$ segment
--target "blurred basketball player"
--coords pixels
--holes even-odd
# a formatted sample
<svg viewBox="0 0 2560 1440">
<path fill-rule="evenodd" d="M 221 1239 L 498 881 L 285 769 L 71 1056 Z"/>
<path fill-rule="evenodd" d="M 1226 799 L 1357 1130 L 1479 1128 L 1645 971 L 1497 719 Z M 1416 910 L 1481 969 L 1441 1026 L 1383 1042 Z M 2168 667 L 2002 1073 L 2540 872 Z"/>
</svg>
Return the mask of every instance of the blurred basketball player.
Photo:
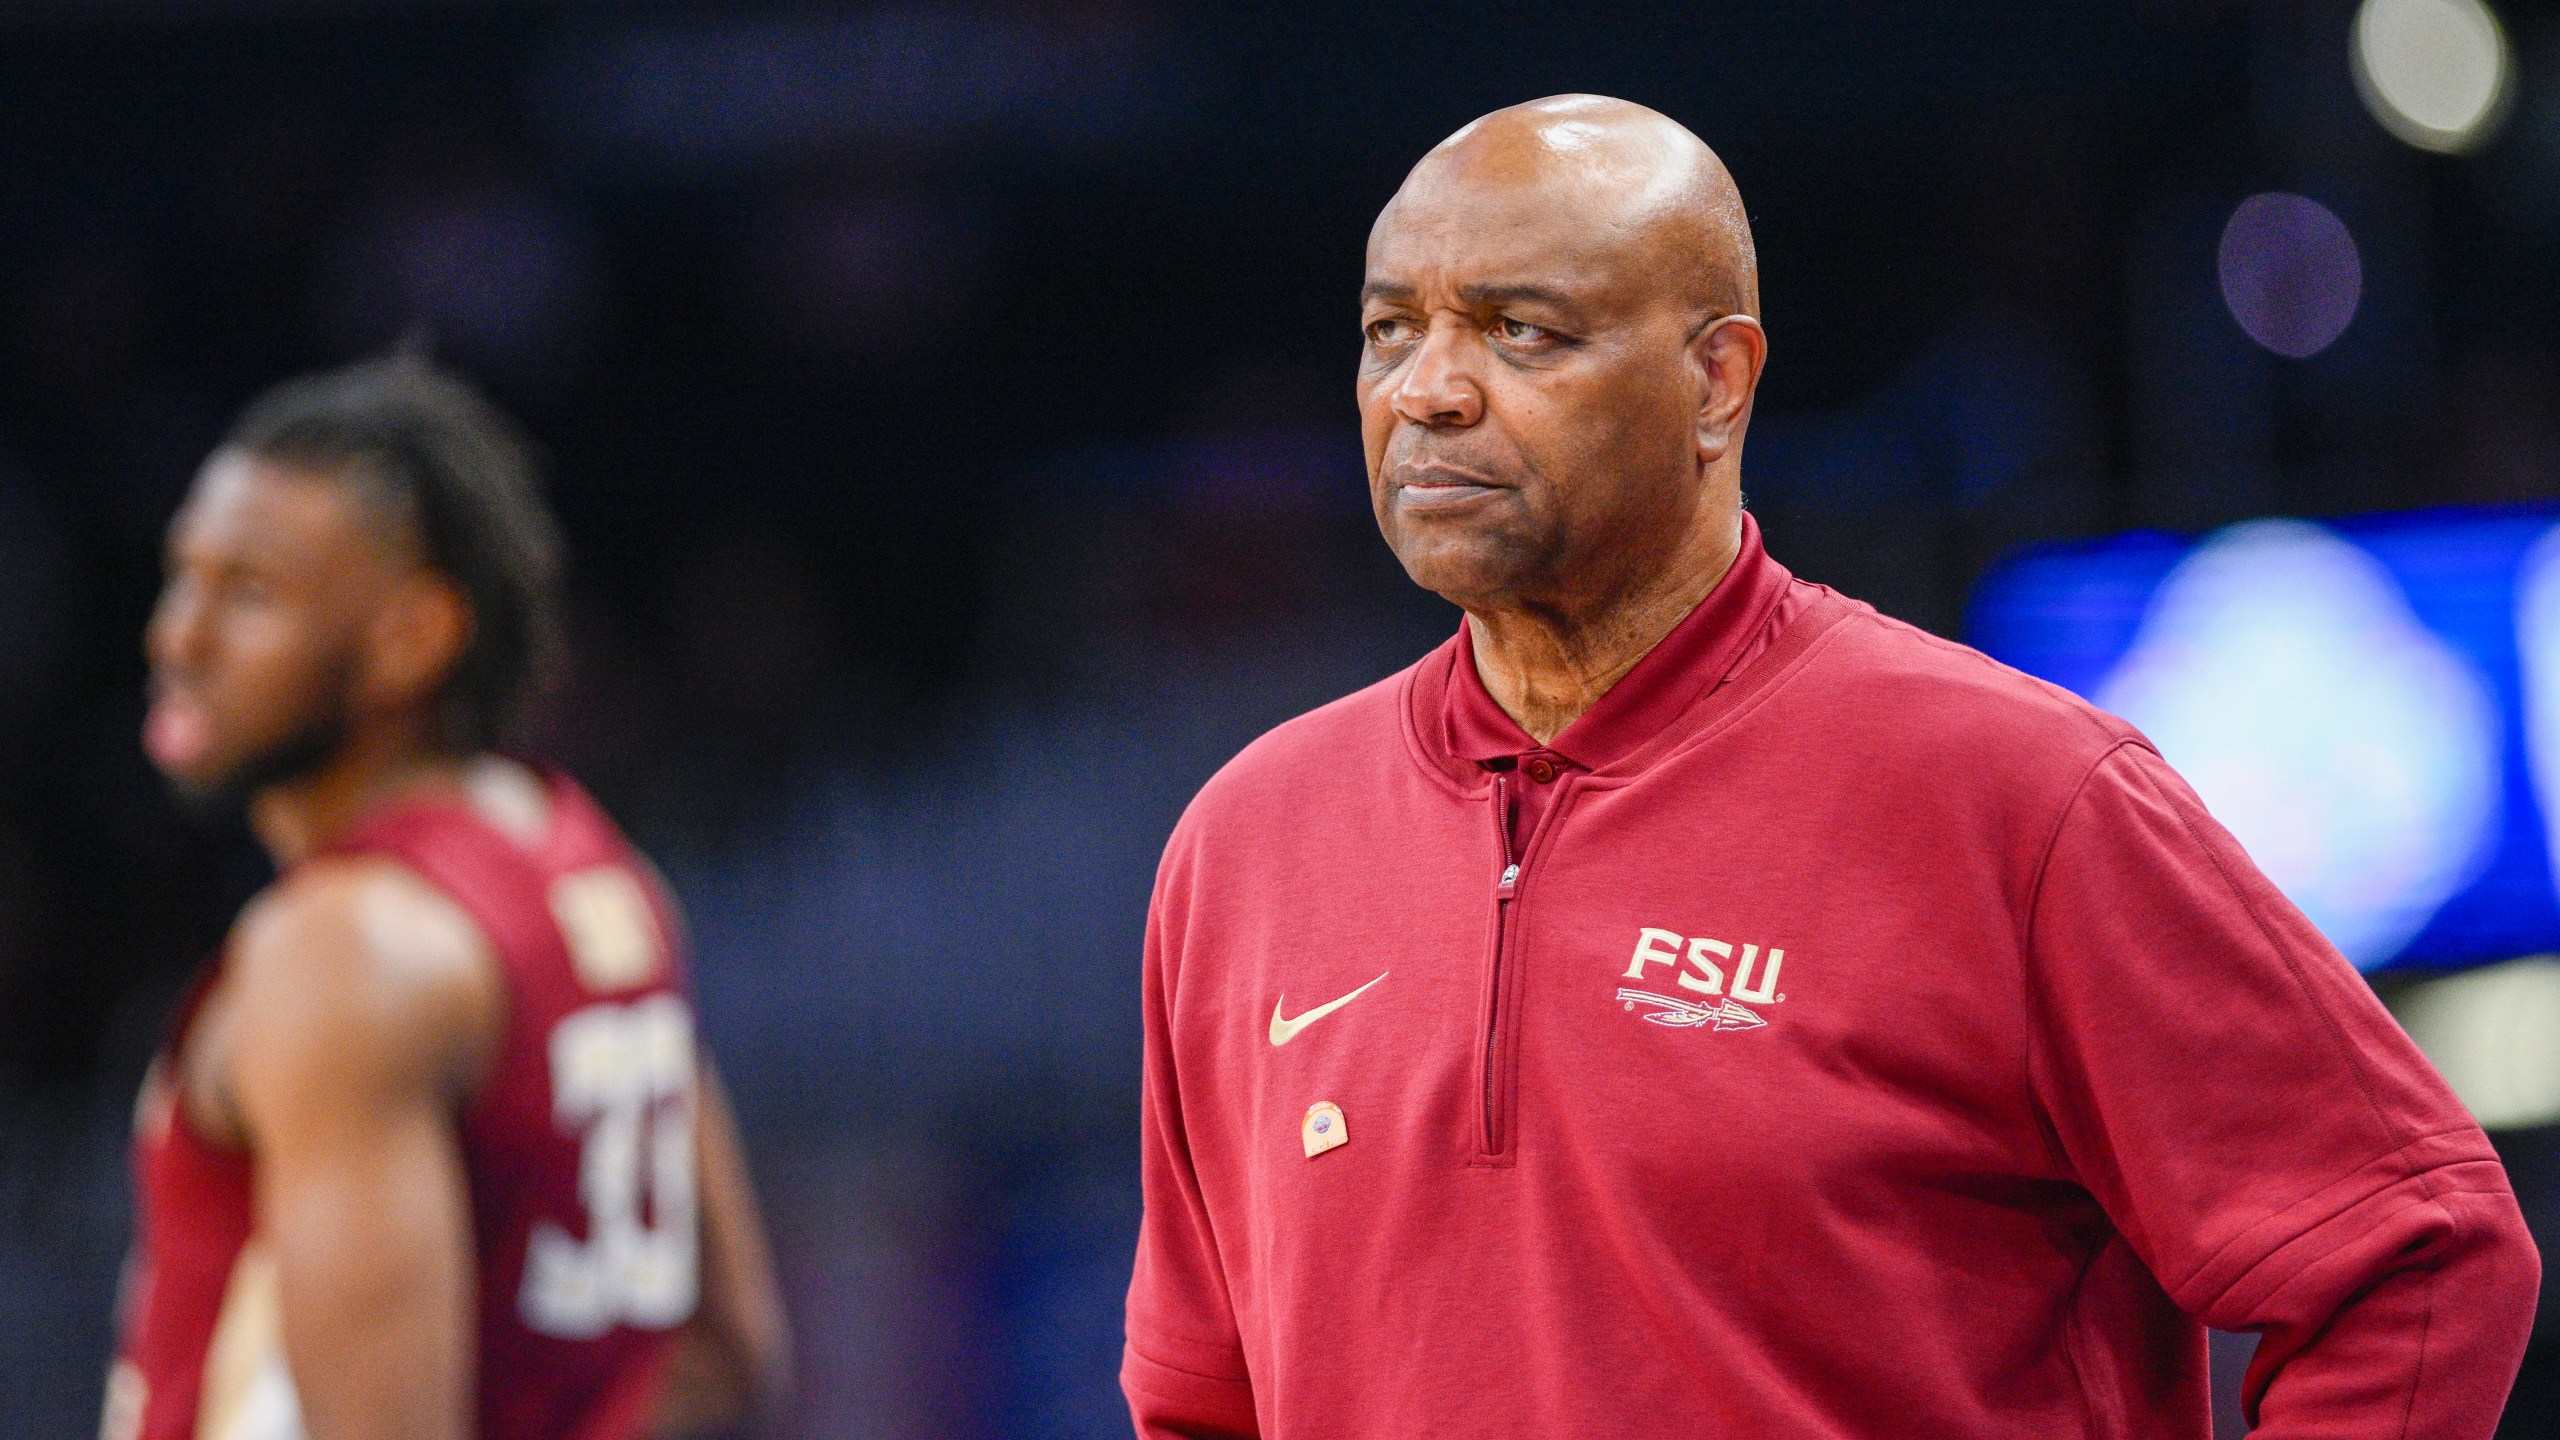
<svg viewBox="0 0 2560 1440">
<path fill-rule="evenodd" d="M 461 381 L 404 358 L 295 381 L 258 400 L 206 464 L 170 528 L 166 583 L 146 637 L 152 692 L 143 740 L 151 760 L 194 807 L 241 807 L 280 870 L 197 980 L 146 1083 L 137 1116 L 138 1229 L 103 1429 L 106 1440 L 622 1440 L 726 1424 L 782 1387 L 787 1343 L 771 1267 L 729 1111 L 696 1042 L 676 916 L 652 870 L 572 779 L 496 756 L 490 749 L 553 651 L 557 536 L 508 421 Z"/>
</svg>

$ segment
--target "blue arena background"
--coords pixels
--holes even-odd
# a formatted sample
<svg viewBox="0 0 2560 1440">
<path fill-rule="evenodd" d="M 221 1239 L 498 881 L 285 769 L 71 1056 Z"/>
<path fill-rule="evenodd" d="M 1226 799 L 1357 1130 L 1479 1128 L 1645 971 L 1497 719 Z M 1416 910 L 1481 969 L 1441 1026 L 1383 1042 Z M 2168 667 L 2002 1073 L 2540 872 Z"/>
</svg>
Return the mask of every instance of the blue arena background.
<svg viewBox="0 0 2560 1440">
<path fill-rule="evenodd" d="M 2560 596 L 2559 506 L 2437 509 L 2326 522 L 2255 522 L 2194 539 L 2151 532 L 2028 550 L 1994 568 L 1977 588 L 1967 614 L 1967 639 L 1996 658 L 2101 703 L 2128 697 L 2128 658 L 2169 609 L 2162 597 L 2210 551 L 2247 567 L 2252 549 L 2269 547 L 2352 573 L 2357 554 L 2378 565 L 2418 630 L 2454 661 L 2424 674 L 2473 676 L 2491 724 L 2404 727 L 2391 752 L 2377 752 L 2357 731 L 2375 709 L 2445 707 L 2443 691 L 2469 688 L 2463 681 L 2392 685 L 2373 676 L 2380 657 L 2412 647 L 2410 634 L 2339 635 L 2365 657 L 2326 676 L 2269 678 L 2270 695 L 2196 693 L 2199 686 L 2247 692 L 2251 678 L 2193 658 L 2157 669 L 2144 694 L 2152 711 L 2220 717 L 2176 745 L 2131 712 L 2246 843 L 2247 816 L 2228 813 L 2196 768 L 2245 776 L 2254 768 L 2327 769 L 2340 805 L 2354 806 L 2364 757 L 2408 752 L 2407 733 L 2436 736 L 2424 743 L 2478 752 L 2446 755 L 2434 772 L 2487 777 L 2472 823 L 2442 837 L 2420 837 L 2450 881 L 2439 903 L 2420 893 L 2415 902 L 2429 911 L 2403 942 L 2343 948 L 2364 968 L 2453 967 L 2560 949 L 2560 888 L 2554 885 L 2548 797 L 2560 796 L 2560 745 L 2552 677 L 2560 676 L 2560 626 L 2518 623 L 2531 595 Z M 2308 605 L 2295 620 L 2274 619 L 2299 592 L 2249 593 L 2245 568 L 2238 583 L 2200 589 L 2182 621 L 2208 636 L 2243 634 L 2251 624 L 2319 624 L 2356 606 Z M 2393 813 L 2297 817 L 2310 826 L 2373 824 L 2406 842 L 2409 828 Z M 2334 716 L 2331 739 L 2309 739 L 2286 715 Z M 2359 612 L 2336 623 L 2398 630 Z M 2336 940 L 2341 934 L 2312 902 L 2304 905 Z M 2310 886 L 2285 885 L 2299 903 Z"/>
</svg>

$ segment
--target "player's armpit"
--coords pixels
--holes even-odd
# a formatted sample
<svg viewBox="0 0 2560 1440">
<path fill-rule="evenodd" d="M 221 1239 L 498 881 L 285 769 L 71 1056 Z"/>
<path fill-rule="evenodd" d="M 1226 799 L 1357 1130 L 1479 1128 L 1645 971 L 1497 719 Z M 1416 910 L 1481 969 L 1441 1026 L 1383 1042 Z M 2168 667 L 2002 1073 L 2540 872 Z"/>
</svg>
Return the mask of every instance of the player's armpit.
<svg viewBox="0 0 2560 1440">
<path fill-rule="evenodd" d="M 731 1107 L 707 1057 L 700 1070 L 697 1109 L 697 1147 L 701 1203 L 701 1281 L 699 1309 L 682 1332 L 652 1432 L 669 1440 L 731 1425 L 753 1411 L 779 1408 L 791 1387 L 790 1335 L 771 1256 Z"/>
<path fill-rule="evenodd" d="M 472 1431 L 473 1281 L 469 1187 L 452 1117 L 503 1026 L 504 988 L 482 938 L 464 915 L 417 878 L 386 862 L 314 866 L 279 889 L 245 918 L 231 955 L 234 1048 L 224 1057 L 223 1079 L 256 1163 L 257 1235 L 275 1261 L 284 1354 L 312 1440 L 460 1440 Z"/>
</svg>

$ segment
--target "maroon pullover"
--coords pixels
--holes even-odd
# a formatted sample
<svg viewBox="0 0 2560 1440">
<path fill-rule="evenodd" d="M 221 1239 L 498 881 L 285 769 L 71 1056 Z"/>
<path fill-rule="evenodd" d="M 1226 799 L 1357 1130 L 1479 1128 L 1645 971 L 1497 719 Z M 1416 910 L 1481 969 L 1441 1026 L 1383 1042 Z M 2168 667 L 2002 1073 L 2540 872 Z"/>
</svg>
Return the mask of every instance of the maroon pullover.
<svg viewBox="0 0 2560 1440">
<path fill-rule="evenodd" d="M 2354 972 L 2267 880 L 2136 731 L 2063 692 L 1789 577 L 1746 524 L 1742 557 L 1712 595 L 1578 723 L 1544 748 L 1489 718 L 1464 632 L 1405 673 L 1278 728 L 1205 786 L 1170 841 L 1151 910 L 1145 964 L 1144 1217 L 1122 1374 L 1140 1435 L 1346 1440 L 1470 1437 L 2207 1437 L 2206 1324 L 2263 1334 L 2244 1392 L 2261 1437 L 2489 1437 L 2528 1335 L 2539 1264 L 2490 1145 Z"/>
</svg>

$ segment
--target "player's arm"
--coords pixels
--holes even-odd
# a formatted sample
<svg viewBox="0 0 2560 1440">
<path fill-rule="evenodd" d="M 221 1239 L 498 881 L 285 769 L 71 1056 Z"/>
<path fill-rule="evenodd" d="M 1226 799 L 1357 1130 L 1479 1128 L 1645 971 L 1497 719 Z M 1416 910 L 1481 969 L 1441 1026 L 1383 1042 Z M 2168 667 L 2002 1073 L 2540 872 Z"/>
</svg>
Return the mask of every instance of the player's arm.
<svg viewBox="0 0 2560 1440">
<path fill-rule="evenodd" d="M 293 878 L 245 919 L 231 959 L 232 1008 L 224 1078 L 256 1165 L 256 1230 L 276 1262 L 283 1342 L 310 1440 L 467 1440 L 472 1430 L 475 1296 L 468 1186 L 453 1119 L 503 1026 L 504 986 L 476 926 L 414 875 L 382 861 L 323 864 Z"/>
<path fill-rule="evenodd" d="M 2062 1154 L 2170 1296 L 2208 1324 L 2262 1336 L 2242 1391 L 2254 1434 L 2272 1440 L 2347 1434 L 2485 1440 L 2494 1429 L 2531 1328 L 2539 1264 L 2498 1160 L 2482 1133 L 2345 960 L 2263 876 L 2156 754 L 2128 744 L 2093 771 L 2051 843 L 2032 920 L 2030 1004 L 2039 1012 L 2034 1084 Z"/>
<path fill-rule="evenodd" d="M 697 1092 L 697 1132 L 701 1241 L 701 1285 L 698 1311 L 682 1332 L 653 1430 L 660 1437 L 688 1436 L 730 1425 L 755 1412 L 779 1407 L 791 1384 L 790 1336 L 771 1257 L 731 1107 L 707 1056 L 702 1063 Z"/>
</svg>

